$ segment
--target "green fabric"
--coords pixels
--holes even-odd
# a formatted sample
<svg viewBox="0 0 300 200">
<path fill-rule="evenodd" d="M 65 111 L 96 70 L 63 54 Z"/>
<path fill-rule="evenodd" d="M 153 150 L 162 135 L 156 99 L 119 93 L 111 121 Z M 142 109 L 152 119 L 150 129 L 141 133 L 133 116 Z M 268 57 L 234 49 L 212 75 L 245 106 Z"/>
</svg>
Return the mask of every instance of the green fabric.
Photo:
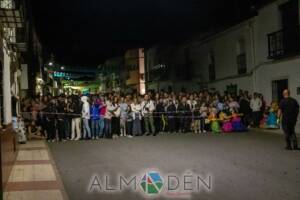
<svg viewBox="0 0 300 200">
<path fill-rule="evenodd" d="M 221 132 L 220 130 L 220 126 L 218 121 L 213 121 L 211 124 L 211 129 L 213 133 L 217 134 Z"/>
</svg>

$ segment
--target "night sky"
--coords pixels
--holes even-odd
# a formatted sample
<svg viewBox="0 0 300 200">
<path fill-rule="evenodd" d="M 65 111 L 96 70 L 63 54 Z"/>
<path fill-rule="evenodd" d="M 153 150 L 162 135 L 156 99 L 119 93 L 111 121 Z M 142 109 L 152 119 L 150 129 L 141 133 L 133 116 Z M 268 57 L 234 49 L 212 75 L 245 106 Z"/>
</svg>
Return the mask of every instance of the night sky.
<svg viewBox="0 0 300 200">
<path fill-rule="evenodd" d="M 48 53 L 53 53 L 57 61 L 65 65 L 96 66 L 100 64 L 108 58 L 115 56 L 121 56 L 126 49 L 134 47 L 148 47 L 160 42 L 165 42 L 174 43 L 179 41 L 183 41 L 190 36 L 202 31 L 234 23 L 251 15 L 251 6 L 259 3 L 259 0 L 152 0 L 32 0 L 33 15 L 35 20 L 36 27 L 44 47 Z"/>
</svg>

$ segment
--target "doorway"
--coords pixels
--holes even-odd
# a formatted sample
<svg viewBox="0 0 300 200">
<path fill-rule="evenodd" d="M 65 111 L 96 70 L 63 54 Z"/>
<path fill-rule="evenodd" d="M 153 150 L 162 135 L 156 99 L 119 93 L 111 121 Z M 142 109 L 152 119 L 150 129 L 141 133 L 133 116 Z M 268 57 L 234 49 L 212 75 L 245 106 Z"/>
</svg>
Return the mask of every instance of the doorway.
<svg viewBox="0 0 300 200">
<path fill-rule="evenodd" d="M 288 79 L 282 79 L 280 80 L 276 80 L 272 81 L 272 97 L 273 101 L 277 101 L 279 103 L 283 98 L 282 92 L 286 89 L 288 89 Z"/>
</svg>

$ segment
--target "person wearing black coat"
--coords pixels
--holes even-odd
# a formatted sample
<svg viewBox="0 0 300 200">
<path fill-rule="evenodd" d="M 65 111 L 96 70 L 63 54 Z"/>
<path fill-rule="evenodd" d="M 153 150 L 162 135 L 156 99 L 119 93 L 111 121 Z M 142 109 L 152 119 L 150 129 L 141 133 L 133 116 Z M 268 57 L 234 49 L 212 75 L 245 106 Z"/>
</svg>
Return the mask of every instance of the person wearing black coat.
<svg viewBox="0 0 300 200">
<path fill-rule="evenodd" d="M 240 106 L 239 111 L 242 115 L 241 120 L 242 118 L 242 123 L 247 127 L 249 124 L 250 126 L 251 116 L 251 112 L 250 101 L 245 97 L 246 96 L 242 94 L 240 97 L 239 104 Z"/>
<path fill-rule="evenodd" d="M 283 97 L 284 97 L 281 101 L 279 107 L 279 115 L 281 118 L 282 124 L 282 128 L 284 132 L 285 136 L 286 144 L 286 149 L 289 150 L 299 150 L 298 145 L 297 137 L 295 131 L 295 127 L 296 125 L 299 112 L 299 105 L 297 101 L 294 98 L 290 97 L 290 93 L 287 89 L 283 91 Z"/>
<path fill-rule="evenodd" d="M 171 134 L 172 133 L 176 131 L 175 122 L 175 117 L 176 117 L 175 115 L 177 110 L 175 105 L 173 101 L 171 100 L 170 100 L 167 108 L 168 122 L 168 130 Z"/>
<path fill-rule="evenodd" d="M 159 133 L 164 131 L 164 125 L 163 118 L 165 114 L 165 110 L 163 101 L 164 100 L 160 99 L 156 106 L 155 113 L 155 117 L 154 121 L 156 129 L 156 131 L 155 135 L 157 135 Z"/>
<path fill-rule="evenodd" d="M 47 137 L 47 141 L 51 141 L 54 142 L 56 137 L 56 117 L 57 111 L 56 107 L 55 103 L 56 104 L 54 99 L 52 99 L 48 105 L 44 110 L 45 114 L 46 125 Z"/>
<path fill-rule="evenodd" d="M 180 132 L 186 133 L 190 131 L 191 123 L 191 110 L 190 105 L 185 101 L 187 101 L 186 97 L 183 97 L 181 103 L 179 104 L 178 109 L 180 120 Z"/>
</svg>

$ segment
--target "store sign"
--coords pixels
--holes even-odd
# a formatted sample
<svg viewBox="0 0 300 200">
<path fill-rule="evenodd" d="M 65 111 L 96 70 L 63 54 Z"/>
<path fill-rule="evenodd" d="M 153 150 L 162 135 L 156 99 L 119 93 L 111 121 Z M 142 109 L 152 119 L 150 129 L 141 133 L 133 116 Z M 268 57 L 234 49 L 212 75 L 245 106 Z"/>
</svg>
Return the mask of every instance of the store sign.
<svg viewBox="0 0 300 200">
<path fill-rule="evenodd" d="M 71 74 L 70 73 L 62 72 L 54 71 L 53 74 L 54 77 L 60 78 L 71 77 Z"/>
</svg>

